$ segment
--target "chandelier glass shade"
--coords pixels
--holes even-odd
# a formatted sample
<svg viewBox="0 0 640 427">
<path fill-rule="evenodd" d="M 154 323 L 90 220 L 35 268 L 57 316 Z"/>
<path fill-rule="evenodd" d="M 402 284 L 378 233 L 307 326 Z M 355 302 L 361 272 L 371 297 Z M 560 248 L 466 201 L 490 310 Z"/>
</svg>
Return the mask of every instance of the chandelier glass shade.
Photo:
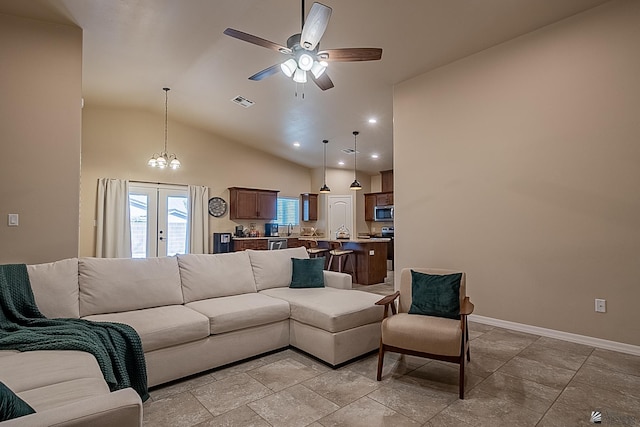
<svg viewBox="0 0 640 427">
<path fill-rule="evenodd" d="M 169 168 L 175 170 L 181 168 L 181 163 L 174 153 L 169 154 L 167 150 L 168 134 L 168 92 L 171 88 L 162 88 L 165 92 L 165 113 L 164 136 L 164 150 L 160 153 L 154 153 L 152 157 L 148 161 L 148 166 L 161 169 Z"/>
<path fill-rule="evenodd" d="M 322 193 L 328 193 L 332 190 L 327 186 L 326 181 L 326 149 L 328 142 L 328 140 L 323 140 L 324 150 L 323 171 L 323 184 L 319 192 Z"/>
<path fill-rule="evenodd" d="M 356 173 L 357 161 L 357 135 L 359 134 L 358 130 L 353 132 L 354 138 L 354 180 L 350 186 L 351 191 L 352 190 L 360 190 L 362 189 L 362 185 L 360 183 L 357 179 Z"/>
</svg>

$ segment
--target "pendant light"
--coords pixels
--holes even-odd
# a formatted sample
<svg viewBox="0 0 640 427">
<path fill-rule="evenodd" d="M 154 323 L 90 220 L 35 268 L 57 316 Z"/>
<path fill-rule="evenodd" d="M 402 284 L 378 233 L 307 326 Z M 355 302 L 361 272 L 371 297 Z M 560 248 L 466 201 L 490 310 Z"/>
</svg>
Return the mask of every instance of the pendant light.
<svg viewBox="0 0 640 427">
<path fill-rule="evenodd" d="M 356 173 L 357 159 L 357 135 L 360 133 L 357 131 L 353 131 L 354 139 L 354 180 L 350 186 L 351 191 L 352 190 L 361 190 L 362 186 L 357 179 Z"/>
<path fill-rule="evenodd" d="M 323 185 L 320 189 L 319 193 L 328 193 L 332 190 L 326 185 L 326 149 L 328 142 L 328 140 L 323 140 L 324 150 L 323 171 Z"/>
<path fill-rule="evenodd" d="M 164 150 L 160 154 L 156 153 L 149 159 L 148 166 L 155 168 L 165 169 L 167 167 L 174 170 L 181 168 L 181 163 L 175 154 L 167 154 L 168 130 L 168 92 L 171 88 L 162 88 L 165 92 L 165 115 L 164 138 Z"/>
</svg>

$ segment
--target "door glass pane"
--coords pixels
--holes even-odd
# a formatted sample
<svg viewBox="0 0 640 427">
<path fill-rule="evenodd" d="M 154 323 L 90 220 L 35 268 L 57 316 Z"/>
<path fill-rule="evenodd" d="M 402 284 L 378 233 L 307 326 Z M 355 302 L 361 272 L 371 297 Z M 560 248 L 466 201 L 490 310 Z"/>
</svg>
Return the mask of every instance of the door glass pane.
<svg viewBox="0 0 640 427">
<path fill-rule="evenodd" d="M 143 194 L 129 194 L 130 214 L 131 237 L 132 251 L 132 258 L 147 258 L 148 224 L 148 196 Z"/>
<path fill-rule="evenodd" d="M 188 201 L 186 196 L 168 196 L 167 199 L 167 247 L 167 256 L 173 256 L 177 254 L 185 254 L 187 246 L 187 230 L 188 212 L 187 205 Z"/>
</svg>

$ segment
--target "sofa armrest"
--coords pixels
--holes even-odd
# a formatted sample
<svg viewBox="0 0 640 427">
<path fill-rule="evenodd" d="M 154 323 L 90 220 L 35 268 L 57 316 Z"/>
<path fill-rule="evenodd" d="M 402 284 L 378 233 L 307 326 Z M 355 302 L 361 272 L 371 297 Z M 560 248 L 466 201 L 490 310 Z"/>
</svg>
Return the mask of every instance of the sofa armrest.
<svg viewBox="0 0 640 427">
<path fill-rule="evenodd" d="M 58 407 L 2 422 L 0 422 L 0 426 L 44 427 L 49 426 L 80 427 L 84 426 L 101 427 L 137 427 L 141 426 L 143 413 L 142 402 L 138 394 L 131 387 L 100 396 L 92 397 Z"/>
<path fill-rule="evenodd" d="M 349 274 L 331 271 L 323 270 L 325 286 L 334 288 L 343 289 L 352 289 L 352 278 Z"/>
</svg>

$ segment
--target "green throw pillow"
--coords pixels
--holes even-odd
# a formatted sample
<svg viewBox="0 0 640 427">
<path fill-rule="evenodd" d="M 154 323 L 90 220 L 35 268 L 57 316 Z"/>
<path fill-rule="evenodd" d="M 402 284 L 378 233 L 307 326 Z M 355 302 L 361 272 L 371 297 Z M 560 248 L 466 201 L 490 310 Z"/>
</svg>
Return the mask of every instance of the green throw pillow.
<svg viewBox="0 0 640 427">
<path fill-rule="evenodd" d="M 412 280 L 412 303 L 408 314 L 418 314 L 455 319 L 459 319 L 460 303 L 460 286 L 462 273 L 446 275 L 432 275 L 418 272 L 411 270 Z"/>
<path fill-rule="evenodd" d="M 290 288 L 319 288 L 324 287 L 324 276 L 323 272 L 325 261 L 324 257 L 316 257 L 318 258 L 302 259 L 292 258 L 292 264 L 293 268 L 292 277 Z"/>
<path fill-rule="evenodd" d="M 19 397 L 4 384 L 0 381 L 0 421 L 4 421 L 35 413 L 34 409 Z"/>
</svg>

